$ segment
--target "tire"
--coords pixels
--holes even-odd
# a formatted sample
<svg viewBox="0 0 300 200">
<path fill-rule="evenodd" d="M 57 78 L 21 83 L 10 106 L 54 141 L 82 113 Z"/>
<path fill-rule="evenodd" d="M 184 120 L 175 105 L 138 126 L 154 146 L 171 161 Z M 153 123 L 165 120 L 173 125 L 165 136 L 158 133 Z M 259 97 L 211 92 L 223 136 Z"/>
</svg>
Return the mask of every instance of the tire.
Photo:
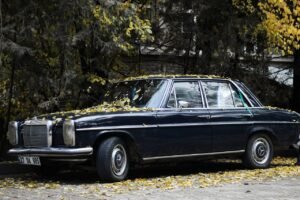
<svg viewBox="0 0 300 200">
<path fill-rule="evenodd" d="M 107 139 L 102 142 L 98 148 L 97 154 L 96 157 L 96 166 L 98 175 L 100 179 L 105 181 L 112 182 L 120 181 L 124 180 L 127 176 L 129 168 L 129 161 L 128 152 L 125 144 L 120 138 L 116 137 L 112 137 Z"/>
<path fill-rule="evenodd" d="M 245 153 L 243 162 L 246 167 L 254 169 L 257 168 L 267 168 L 270 166 L 273 156 L 273 145 L 271 140 L 267 135 L 263 134 L 258 134 L 251 137 L 248 142 Z"/>
</svg>

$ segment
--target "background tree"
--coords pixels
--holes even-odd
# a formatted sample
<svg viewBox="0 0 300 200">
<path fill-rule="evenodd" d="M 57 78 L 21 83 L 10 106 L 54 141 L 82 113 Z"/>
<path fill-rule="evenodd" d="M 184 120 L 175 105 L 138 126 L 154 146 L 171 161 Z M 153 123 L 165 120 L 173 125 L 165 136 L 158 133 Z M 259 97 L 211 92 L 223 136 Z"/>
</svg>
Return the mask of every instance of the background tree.
<svg viewBox="0 0 300 200">
<path fill-rule="evenodd" d="M 145 42 L 152 39 L 150 22 L 142 16 L 143 8 L 139 6 L 148 2 L 146 1 L 99 1 L 95 2 L 91 0 L 58 1 L 32 0 L 27 1 L 9 0 L 1 0 L 0 61 L 1 65 L 0 72 L 0 149 L 4 140 L 7 124 L 10 118 L 24 118 L 43 113 L 84 107 L 101 102 L 101 91 L 106 86 L 96 86 L 105 84 L 109 73 L 123 73 L 118 68 L 122 65 L 122 71 L 130 70 L 123 67 L 121 55 L 129 55 L 135 52 L 134 47 L 136 39 Z"/>
<path fill-rule="evenodd" d="M 296 111 L 300 112 L 300 52 L 300 1 L 296 0 L 264 0 L 259 3 L 259 8 L 263 15 L 263 20 L 260 26 L 267 34 L 271 48 L 276 48 L 282 52 L 282 54 L 294 55 L 294 62 L 293 69 L 294 73 L 293 84 L 293 107 Z"/>
</svg>

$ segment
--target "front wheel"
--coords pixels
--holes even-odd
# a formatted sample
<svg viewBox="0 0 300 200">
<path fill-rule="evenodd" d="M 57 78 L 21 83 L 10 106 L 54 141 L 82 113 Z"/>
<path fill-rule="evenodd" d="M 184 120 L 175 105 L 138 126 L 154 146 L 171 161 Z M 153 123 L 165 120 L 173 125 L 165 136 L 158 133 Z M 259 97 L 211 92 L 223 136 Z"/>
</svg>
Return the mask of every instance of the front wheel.
<svg viewBox="0 0 300 200">
<path fill-rule="evenodd" d="M 244 157 L 244 163 L 246 167 L 253 168 L 265 168 L 269 167 L 273 157 L 273 145 L 271 140 L 267 135 L 263 134 L 259 134 L 253 136 L 249 139 Z"/>
<path fill-rule="evenodd" d="M 119 138 L 117 137 L 113 137 L 105 140 L 101 143 L 98 149 L 96 157 L 96 162 L 97 172 L 100 178 L 103 180 L 111 182 L 120 181 L 125 179 L 128 173 L 129 165 L 129 160 L 127 152 L 125 143 Z"/>
</svg>

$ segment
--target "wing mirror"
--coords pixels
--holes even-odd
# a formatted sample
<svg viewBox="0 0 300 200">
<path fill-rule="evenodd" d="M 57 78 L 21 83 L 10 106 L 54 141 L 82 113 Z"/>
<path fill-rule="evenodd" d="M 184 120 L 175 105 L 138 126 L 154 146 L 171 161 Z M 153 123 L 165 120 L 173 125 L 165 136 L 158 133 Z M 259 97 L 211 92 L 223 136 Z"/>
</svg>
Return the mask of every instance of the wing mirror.
<svg viewBox="0 0 300 200">
<path fill-rule="evenodd" d="M 188 108 L 189 106 L 189 102 L 185 101 L 178 101 L 179 105 L 179 108 Z"/>
</svg>

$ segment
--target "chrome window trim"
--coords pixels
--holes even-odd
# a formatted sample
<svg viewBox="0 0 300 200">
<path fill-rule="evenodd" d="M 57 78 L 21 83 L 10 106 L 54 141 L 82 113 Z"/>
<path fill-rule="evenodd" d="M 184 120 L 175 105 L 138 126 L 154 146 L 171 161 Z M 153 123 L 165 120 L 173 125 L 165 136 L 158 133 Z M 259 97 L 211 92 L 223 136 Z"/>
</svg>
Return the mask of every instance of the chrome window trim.
<svg viewBox="0 0 300 200">
<path fill-rule="evenodd" d="M 236 151 L 231 151 L 217 152 L 205 153 L 189 154 L 178 155 L 164 156 L 147 157 L 144 157 L 143 159 L 144 161 L 153 160 L 163 159 L 178 158 L 197 157 L 195 156 L 210 156 L 215 155 L 230 154 L 243 153 L 246 151 L 244 150 L 234 150 Z"/>
<path fill-rule="evenodd" d="M 170 91 L 170 87 L 172 84 L 172 80 L 168 79 L 167 78 L 168 84 L 165 90 L 162 100 L 161 100 L 159 108 L 161 108 L 165 105 L 163 105 L 169 95 L 167 94 L 170 94 L 169 89 Z"/>
<path fill-rule="evenodd" d="M 205 101 L 204 100 L 204 94 L 202 88 L 201 82 L 198 80 L 197 83 L 198 81 L 199 90 L 201 97 L 202 104 L 202 108 L 206 108 L 206 106 L 207 106 Z"/>
<path fill-rule="evenodd" d="M 240 121 L 236 122 L 212 122 L 192 123 L 187 123 L 167 124 L 147 125 L 133 125 L 113 126 L 105 126 L 97 127 L 83 128 L 79 128 L 75 130 L 78 131 L 90 131 L 109 130 L 128 129 L 132 129 L 151 128 L 156 128 L 177 127 L 196 126 L 207 126 L 226 125 L 235 125 L 254 124 L 300 124 L 300 122 L 286 121 L 246 121 L 238 122 Z"/>
<path fill-rule="evenodd" d="M 260 107 L 263 107 L 264 106 L 261 102 L 256 96 L 257 95 L 253 95 L 255 94 L 242 82 L 239 82 L 239 84 L 241 84 L 244 88 L 254 99 L 259 106 L 260 104 Z"/>
<path fill-rule="evenodd" d="M 166 107 L 167 104 L 171 94 L 173 91 L 174 90 L 175 97 L 176 103 L 176 108 L 166 108 L 169 109 L 174 109 L 178 111 L 178 110 L 189 109 L 206 109 L 206 106 L 203 98 L 202 87 L 199 82 L 200 82 L 200 79 L 180 79 L 179 82 L 196 82 L 199 88 L 199 92 L 201 96 L 202 103 L 202 107 L 192 108 L 180 108 L 178 107 L 176 91 L 174 87 L 174 83 L 179 79 L 172 79 L 171 82 L 172 82 L 171 87 L 171 89 L 168 96 L 167 97 L 166 102 L 164 107 L 160 107 L 162 108 Z"/>
<path fill-rule="evenodd" d="M 241 92 L 244 97 L 245 97 L 249 104 L 250 105 L 252 106 L 250 107 L 254 107 L 254 106 L 249 98 L 243 91 L 233 80 L 229 80 L 229 82 L 231 82 L 239 91 L 240 92 Z M 255 97 L 254 99 L 258 105 L 262 105 L 256 101 L 257 98 Z"/>
<path fill-rule="evenodd" d="M 248 108 L 256 108 L 251 102 L 247 96 L 240 88 L 239 86 L 238 88 L 238 85 L 234 83 L 235 82 L 229 79 L 228 80 L 226 79 L 215 79 L 217 80 L 213 79 L 203 80 L 200 79 L 201 82 L 227 82 L 229 85 L 230 90 L 233 90 L 232 89 L 231 83 L 232 84 L 236 87 L 238 91 L 242 93 L 243 97 L 244 96 L 251 107 Z M 207 103 L 206 107 L 208 108 L 206 109 L 229 109 L 244 108 L 244 109 L 247 107 L 235 107 L 235 104 L 234 107 L 226 107 L 210 108 L 209 106 L 207 98 L 203 85 L 202 86 L 203 90 L 205 94 L 205 98 Z M 233 104 L 234 102 L 234 97 L 233 99 Z M 232 91 L 231 91 L 231 95 L 232 93 Z M 257 107 L 260 108 L 262 107 Z"/>
<path fill-rule="evenodd" d="M 233 89 L 232 84 L 229 83 L 230 92 L 232 97 L 234 107 L 238 107 L 236 105 L 235 99 L 233 93 Z"/>
<path fill-rule="evenodd" d="M 198 80 L 200 87 L 201 93 L 202 91 L 202 95 L 204 106 L 204 108 L 207 109 L 208 108 L 208 104 L 207 97 L 206 97 L 202 82 L 202 80 Z"/>
<path fill-rule="evenodd" d="M 229 107 L 226 107 L 222 108 L 183 108 L 179 110 L 242 110 L 247 108 L 245 107 L 235 107 L 227 108 Z M 169 110 L 171 111 L 175 109 L 173 108 L 162 108 L 158 109 L 155 109 L 155 111 L 162 111 Z M 263 107 L 249 107 L 249 109 L 261 109 L 265 107 Z M 179 109 L 175 110 L 178 111 L 178 110 Z"/>
</svg>

